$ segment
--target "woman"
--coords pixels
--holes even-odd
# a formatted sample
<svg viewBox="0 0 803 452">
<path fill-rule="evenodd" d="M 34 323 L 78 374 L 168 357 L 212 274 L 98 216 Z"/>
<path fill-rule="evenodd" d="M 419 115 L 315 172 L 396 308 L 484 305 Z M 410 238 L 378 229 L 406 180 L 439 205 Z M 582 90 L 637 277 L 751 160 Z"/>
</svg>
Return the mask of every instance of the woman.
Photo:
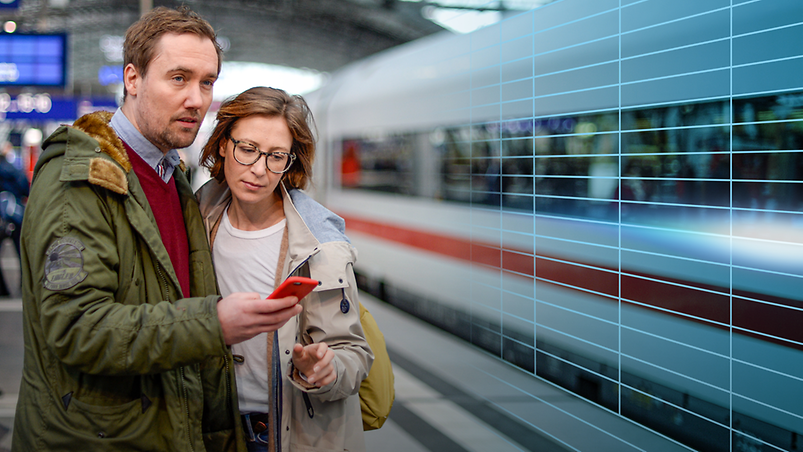
<svg viewBox="0 0 803 452">
<path fill-rule="evenodd" d="M 360 324 L 357 288 L 352 268 L 357 254 L 344 234 L 344 221 L 300 191 L 309 181 L 315 147 L 311 128 L 312 116 L 303 98 L 273 88 L 257 87 L 248 90 L 222 104 L 217 115 L 217 124 L 202 153 L 201 164 L 210 169 L 213 179 L 200 188 L 197 194 L 208 232 L 221 293 L 252 291 L 266 297 L 288 276 L 307 276 L 320 281 L 318 289 L 300 301 L 304 311 L 273 334 L 265 333 L 234 347 L 239 403 L 250 450 L 328 450 L 364 451 L 362 423 L 358 393 L 361 382 L 368 374 L 373 358 Z"/>
</svg>

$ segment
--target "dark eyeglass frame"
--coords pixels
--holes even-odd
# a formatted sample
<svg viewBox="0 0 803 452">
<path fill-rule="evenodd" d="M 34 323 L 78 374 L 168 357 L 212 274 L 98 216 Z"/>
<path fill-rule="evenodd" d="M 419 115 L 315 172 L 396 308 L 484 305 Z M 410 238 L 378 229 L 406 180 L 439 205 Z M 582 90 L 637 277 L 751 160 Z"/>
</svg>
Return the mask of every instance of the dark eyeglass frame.
<svg viewBox="0 0 803 452">
<path fill-rule="evenodd" d="M 237 140 L 228 135 L 228 140 L 232 142 L 233 146 L 232 155 L 237 162 L 245 166 L 251 166 L 258 162 L 263 155 L 265 155 L 265 164 L 267 169 L 274 174 L 282 174 L 288 171 L 291 167 L 296 157 L 295 154 L 280 151 L 266 152 L 262 151 L 254 145 L 241 140 Z M 255 160 L 250 163 L 246 163 L 239 160 L 236 155 L 236 149 L 237 145 L 242 144 L 252 147 L 258 154 Z M 268 158 L 273 154 L 277 154 L 287 156 L 289 160 L 284 170 L 280 171 L 276 171 L 270 168 Z"/>
</svg>

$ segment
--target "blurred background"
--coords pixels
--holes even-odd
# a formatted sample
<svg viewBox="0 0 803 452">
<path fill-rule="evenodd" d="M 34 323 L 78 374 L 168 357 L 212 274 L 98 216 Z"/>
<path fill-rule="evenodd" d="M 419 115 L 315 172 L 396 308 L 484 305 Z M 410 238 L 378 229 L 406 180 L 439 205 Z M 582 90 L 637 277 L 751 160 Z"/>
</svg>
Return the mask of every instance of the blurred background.
<svg viewBox="0 0 803 452">
<path fill-rule="evenodd" d="M 386 427 L 366 434 L 370 450 L 794 451 L 803 449 L 803 162 L 803 3 L 799 0 L 454 0 L 432 1 L 378 0 L 183 1 L 212 23 L 225 53 L 214 101 L 196 142 L 183 152 L 197 188 L 209 176 L 194 168 L 221 101 L 250 87 L 267 85 L 305 96 L 315 115 L 319 145 L 311 194 L 343 218 L 360 257 L 355 269 L 363 293 L 383 328 L 397 373 L 397 401 Z M 174 1 L 0 0 L 0 142 L 11 142 L 8 162 L 29 175 L 44 139 L 59 126 L 95 109 L 115 110 L 122 94 L 122 43 L 126 28 L 152 6 L 178 6 Z M 10 446 L 10 428 L 22 361 L 18 264 L 7 239 L 0 260 L 11 294 L 0 303 L 0 452 Z"/>
<path fill-rule="evenodd" d="M 296 94 L 304 94 L 320 87 L 332 72 L 350 63 L 395 46 L 446 30 L 464 33 L 498 21 L 507 15 L 527 10 L 549 0 L 517 0 L 500 4 L 477 1 L 448 0 L 443 2 L 380 0 L 167 1 L 27 0 L 1 0 L 0 5 L 0 116 L 0 137 L 12 142 L 19 168 L 28 168 L 37 157 L 38 145 L 57 127 L 95 109 L 114 110 L 122 98 L 122 46 L 126 29 L 145 11 L 157 6 L 187 5 L 210 21 L 217 31 L 219 43 L 225 52 L 223 67 L 214 92 L 215 104 L 252 86 L 271 85 Z M 213 118 L 217 108 L 214 104 L 208 115 Z"/>
</svg>

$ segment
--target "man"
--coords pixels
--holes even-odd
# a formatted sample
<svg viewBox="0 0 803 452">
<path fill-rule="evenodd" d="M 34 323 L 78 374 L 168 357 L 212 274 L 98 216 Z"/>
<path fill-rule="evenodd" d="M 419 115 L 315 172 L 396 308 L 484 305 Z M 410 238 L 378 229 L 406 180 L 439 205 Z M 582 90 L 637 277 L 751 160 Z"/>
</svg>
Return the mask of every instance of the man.
<svg viewBox="0 0 803 452">
<path fill-rule="evenodd" d="M 220 71 L 220 53 L 212 26 L 188 9 L 171 10 L 161 7 L 149 12 L 128 29 L 124 46 L 124 105 L 115 113 L 94 113 L 78 119 L 71 127 L 62 127 L 46 140 L 35 173 L 23 226 L 22 252 L 25 358 L 12 442 L 12 451 L 57 450 L 138 450 L 159 451 L 246 450 L 238 411 L 232 354 L 227 346 L 278 328 L 299 311 L 295 297 L 262 301 L 257 294 L 239 293 L 220 299 L 197 203 L 174 150 L 191 144 L 210 105 L 213 85 Z"/>
</svg>

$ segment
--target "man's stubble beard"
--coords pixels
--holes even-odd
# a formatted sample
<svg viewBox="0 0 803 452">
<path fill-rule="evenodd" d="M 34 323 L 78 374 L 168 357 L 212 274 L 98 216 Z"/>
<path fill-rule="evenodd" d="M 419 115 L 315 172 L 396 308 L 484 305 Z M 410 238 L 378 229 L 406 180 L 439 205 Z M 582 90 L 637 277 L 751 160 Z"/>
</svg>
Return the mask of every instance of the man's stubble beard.
<svg viewBox="0 0 803 452">
<path fill-rule="evenodd" d="M 189 147 L 194 141 L 199 131 L 199 127 L 196 127 L 194 131 L 187 131 L 187 133 L 191 133 L 191 137 L 187 137 L 182 134 L 177 134 L 172 131 L 169 125 L 157 137 L 163 146 L 167 149 L 179 149 Z"/>
<path fill-rule="evenodd" d="M 193 143 L 199 131 L 201 120 L 197 119 L 196 127 L 192 130 L 178 125 L 175 118 L 171 118 L 168 124 L 157 133 L 151 136 L 144 136 L 164 152 L 171 149 L 179 149 L 188 147 Z M 170 126 L 175 126 L 187 132 L 186 134 L 175 131 Z M 149 127 L 150 130 L 159 130 L 154 127 Z M 177 117 L 187 116 L 187 114 L 182 114 Z M 185 136 L 190 133 L 192 136 Z M 191 115 L 196 117 L 197 114 Z"/>
</svg>

